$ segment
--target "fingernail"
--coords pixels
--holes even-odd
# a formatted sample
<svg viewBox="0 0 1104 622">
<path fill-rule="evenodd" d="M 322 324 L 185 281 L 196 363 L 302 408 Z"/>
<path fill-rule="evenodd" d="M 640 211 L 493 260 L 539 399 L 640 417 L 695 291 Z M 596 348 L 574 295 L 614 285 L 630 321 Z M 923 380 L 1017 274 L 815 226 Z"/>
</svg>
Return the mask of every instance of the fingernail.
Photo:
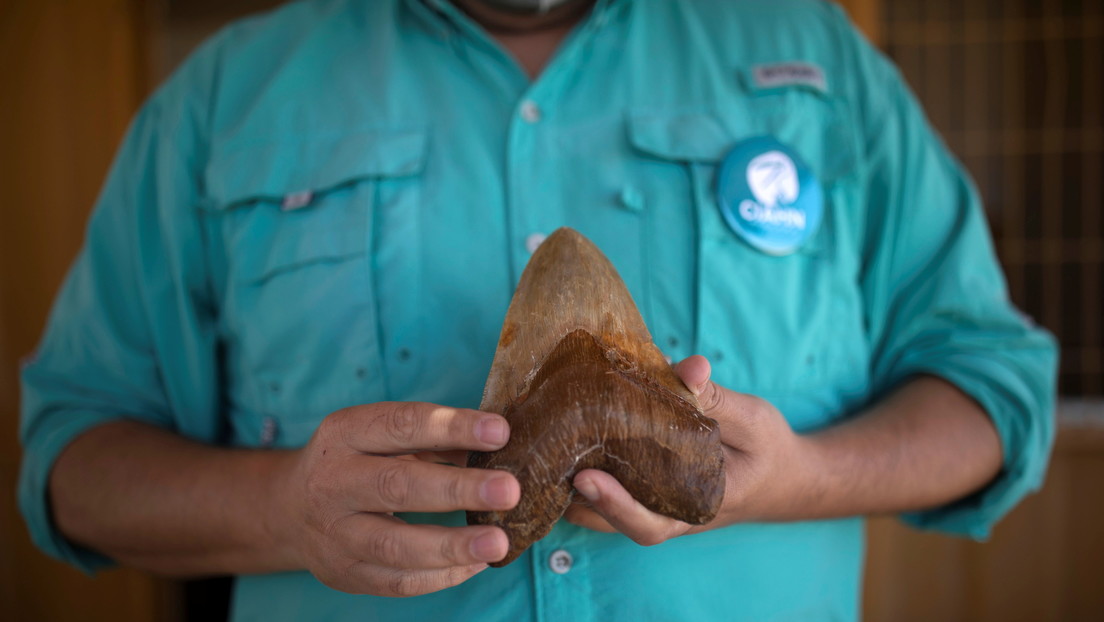
<svg viewBox="0 0 1104 622">
<path fill-rule="evenodd" d="M 593 481 L 587 478 L 581 478 L 575 481 L 575 489 L 579 491 L 587 500 L 593 503 L 600 499 L 600 492 L 593 482 Z"/>
<path fill-rule="evenodd" d="M 493 561 L 500 559 L 503 555 L 503 551 L 501 551 L 500 543 L 496 533 L 489 532 L 474 539 L 471 544 L 471 552 L 473 556 L 480 560 Z"/>
<path fill-rule="evenodd" d="M 494 445 L 502 445 L 506 443 L 509 435 L 509 428 L 505 421 L 499 417 L 487 417 L 480 420 L 476 426 L 476 436 L 482 442 Z"/>
<path fill-rule="evenodd" d="M 513 494 L 511 481 L 509 476 L 504 475 L 492 478 L 484 482 L 480 491 L 480 495 L 484 502 L 493 507 L 507 507 L 512 500 Z"/>
</svg>

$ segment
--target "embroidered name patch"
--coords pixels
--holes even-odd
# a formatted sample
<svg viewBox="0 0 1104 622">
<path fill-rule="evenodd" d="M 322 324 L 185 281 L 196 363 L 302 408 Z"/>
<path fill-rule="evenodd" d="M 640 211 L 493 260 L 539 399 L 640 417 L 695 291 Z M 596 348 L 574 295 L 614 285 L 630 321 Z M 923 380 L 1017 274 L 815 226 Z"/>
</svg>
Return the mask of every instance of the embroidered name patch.
<svg viewBox="0 0 1104 622">
<path fill-rule="evenodd" d="M 827 81 L 823 70 L 815 64 L 804 62 L 784 62 L 786 63 L 763 64 L 754 66 L 751 73 L 755 87 L 762 89 L 796 85 L 807 86 L 823 92 L 828 92 Z"/>
</svg>

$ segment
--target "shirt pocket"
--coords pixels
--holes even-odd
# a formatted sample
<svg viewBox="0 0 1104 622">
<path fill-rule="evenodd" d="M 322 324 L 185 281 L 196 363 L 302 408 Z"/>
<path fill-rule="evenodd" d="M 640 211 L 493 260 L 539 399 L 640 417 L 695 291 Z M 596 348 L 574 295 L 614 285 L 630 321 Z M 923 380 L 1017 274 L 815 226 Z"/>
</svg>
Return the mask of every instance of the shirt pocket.
<svg viewBox="0 0 1104 622">
<path fill-rule="evenodd" d="M 865 337 L 857 279 L 858 251 L 849 230 L 857 197 L 855 143 L 841 102 L 801 89 L 781 89 L 764 96 L 750 96 L 725 107 L 672 111 L 643 110 L 630 114 L 629 136 L 632 146 L 658 172 L 642 182 L 654 208 L 648 241 L 655 263 L 650 291 L 659 329 L 673 335 L 660 343 L 675 360 L 698 352 L 712 359 L 714 381 L 735 390 L 760 395 L 774 402 L 798 429 L 814 427 L 843 412 L 844 397 L 864 388 L 866 373 Z M 797 251 L 780 256 L 766 254 L 746 242 L 724 222 L 716 195 L 717 173 L 724 156 L 741 141 L 767 135 L 790 147 L 810 168 L 824 189 L 824 217 L 818 229 Z M 691 244 L 672 243 L 673 222 L 694 233 Z"/>
<path fill-rule="evenodd" d="M 217 213 L 225 263 L 222 309 L 229 419 L 236 441 L 248 445 L 301 446 L 327 414 L 344 407 L 387 399 L 388 372 L 382 344 L 381 301 L 388 296 L 378 279 L 381 238 L 380 209 L 385 202 L 394 212 L 388 221 L 414 220 L 428 137 L 422 129 L 353 131 L 336 134 L 231 143 L 214 150 L 206 176 L 212 208 Z M 406 239 L 406 254 L 417 256 L 416 237 Z M 385 248 L 394 264 L 403 262 L 390 245 Z"/>
</svg>

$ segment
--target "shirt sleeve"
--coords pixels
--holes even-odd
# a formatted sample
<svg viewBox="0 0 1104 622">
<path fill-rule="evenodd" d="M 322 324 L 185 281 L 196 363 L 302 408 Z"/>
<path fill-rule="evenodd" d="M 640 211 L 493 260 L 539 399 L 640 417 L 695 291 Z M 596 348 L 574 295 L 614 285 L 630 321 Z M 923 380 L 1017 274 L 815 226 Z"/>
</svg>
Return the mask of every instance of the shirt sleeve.
<svg viewBox="0 0 1104 622">
<path fill-rule="evenodd" d="M 89 572 L 110 562 L 106 557 L 68 541 L 53 525 L 47 484 L 56 459 L 71 441 L 94 426 L 121 419 L 144 421 L 198 439 L 214 439 L 217 427 L 217 405 L 214 313 L 206 266 L 207 247 L 199 210 L 202 96 L 193 79 L 200 61 L 179 75 L 144 107 L 128 131 L 90 219 L 84 244 L 58 295 L 37 351 L 22 371 L 21 440 L 24 451 L 18 491 L 19 505 L 34 541 L 45 552 Z"/>
<path fill-rule="evenodd" d="M 987 537 L 993 525 L 1027 494 L 1041 487 L 1055 433 L 1053 415 L 1057 352 L 1054 339 L 1017 310 L 1009 299 L 1004 279 L 996 259 L 979 196 L 970 179 L 930 127 L 919 106 L 892 64 L 845 25 L 855 67 L 851 96 L 858 104 L 867 168 L 865 172 L 866 225 L 864 234 L 862 282 L 872 354 L 872 377 L 876 393 L 883 394 L 911 375 L 930 374 L 946 379 L 977 401 L 987 412 L 999 434 L 1003 450 L 1003 466 L 997 479 L 980 492 L 943 507 L 903 515 L 903 520 L 915 526 L 981 538 Z"/>
</svg>

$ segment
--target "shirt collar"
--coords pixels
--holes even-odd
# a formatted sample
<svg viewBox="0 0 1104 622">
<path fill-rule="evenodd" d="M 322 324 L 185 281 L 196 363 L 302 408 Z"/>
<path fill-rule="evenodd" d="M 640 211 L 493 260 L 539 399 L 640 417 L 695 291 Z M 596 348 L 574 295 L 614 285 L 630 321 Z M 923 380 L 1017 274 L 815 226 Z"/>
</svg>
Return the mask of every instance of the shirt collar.
<svg viewBox="0 0 1104 622">
<path fill-rule="evenodd" d="M 426 24 L 436 35 L 446 38 L 452 34 L 458 21 L 467 17 L 449 0 L 405 0 L 406 5 L 422 18 Z M 631 2 L 633 0 L 596 0 L 592 11 L 585 19 L 585 25 L 599 28 L 608 23 L 610 15 L 617 9 Z"/>
</svg>

